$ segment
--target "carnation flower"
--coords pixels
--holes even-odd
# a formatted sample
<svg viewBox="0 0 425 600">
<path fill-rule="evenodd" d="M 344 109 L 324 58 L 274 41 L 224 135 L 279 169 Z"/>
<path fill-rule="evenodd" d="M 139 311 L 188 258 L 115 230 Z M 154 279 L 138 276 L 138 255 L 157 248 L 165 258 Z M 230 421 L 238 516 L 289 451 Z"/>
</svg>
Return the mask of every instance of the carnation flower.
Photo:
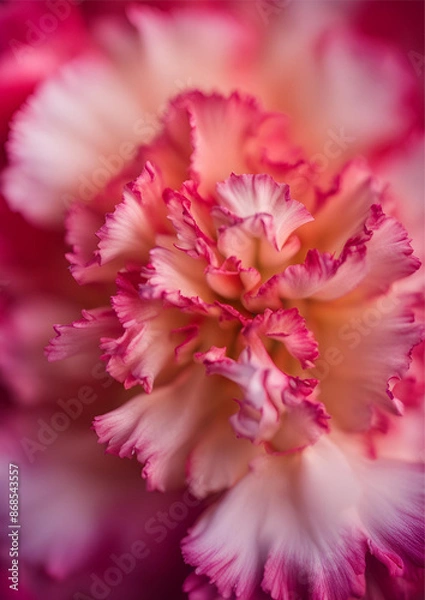
<svg viewBox="0 0 425 600">
<path fill-rule="evenodd" d="M 25 500 L 25 524 L 31 531 L 23 551 L 26 591 L 82 600 L 78 590 L 121 597 L 172 598 L 189 570 L 181 593 L 190 600 L 353 600 L 415 600 L 420 597 L 424 534 L 423 511 L 423 270 L 421 150 L 418 85 L 408 60 L 353 28 L 356 12 L 352 3 L 259 3 L 160 3 L 161 10 L 125 4 L 99 10 L 91 2 L 78 9 L 59 2 L 55 9 L 71 11 L 47 45 L 13 46 L 22 84 L 11 100 L 14 109 L 39 81 L 43 81 L 1 134 L 9 130 L 7 166 L 2 173 L 2 192 L 14 216 L 3 204 L 0 251 L 6 291 L 0 328 L 0 368 L 7 391 L 5 439 L 0 456 L 37 457 L 37 464 L 24 470 L 29 493 Z M 35 427 L 64 392 L 75 396 L 98 372 L 100 356 L 109 374 L 96 403 L 59 436 L 54 449 L 34 447 Z M 111 549 L 125 553 L 133 541 L 133 527 L 163 542 L 143 565 L 157 577 L 140 568 L 116 589 L 95 577 L 107 567 Z M 52 496 L 60 497 L 63 480 L 71 489 L 52 514 L 61 536 L 57 542 L 44 510 L 37 478 L 41 476 Z M 87 432 L 94 414 L 93 428 L 108 453 L 139 460 L 145 484 L 136 478 L 131 465 L 110 456 L 103 463 Z M 172 526 L 152 522 L 152 513 L 179 498 Z M 0 62 L 6 88 L 14 82 L 9 51 Z M 175 567 L 169 581 L 159 581 L 170 560 Z M 36 578 L 39 567 L 63 585 Z M 57 334 L 41 357 L 53 322 Z M 38 9 L 29 11 L 33 23 L 46 18 Z M 42 510 L 40 525 L 31 522 L 31 512 Z M 75 281 L 64 270 L 65 254 Z M 363 12 L 358 11 L 360 28 L 365 28 Z M 54 49 L 55 61 L 42 59 Z M 174 554 L 181 541 L 182 559 Z M 32 78 L 31 64 L 41 67 Z M 55 478 L 60 465 L 66 476 Z M 7 117 L 13 108 L 0 106 Z"/>
<path fill-rule="evenodd" d="M 123 457 L 137 456 L 150 490 L 168 491 L 186 485 L 199 499 L 220 492 L 217 501 L 204 513 L 183 542 L 183 557 L 224 597 L 256 598 L 261 590 L 272 598 L 283 600 L 294 593 L 307 598 L 347 598 L 364 596 L 366 561 L 370 556 L 387 567 L 391 576 L 400 577 L 421 566 L 421 523 L 422 479 L 420 465 L 401 461 L 389 450 L 378 452 L 377 434 L 403 413 L 403 404 L 394 393 L 394 384 L 407 374 L 412 348 L 422 340 L 423 327 L 414 321 L 418 297 L 396 286 L 420 268 L 405 229 L 386 209 L 385 189 L 361 160 L 346 164 L 328 189 L 318 189 L 315 168 L 291 142 L 283 115 L 265 112 L 253 98 L 236 93 L 226 97 L 193 91 L 180 95 L 169 103 L 159 135 L 140 149 L 138 160 L 145 165 L 138 177 L 124 187 L 123 198 L 98 231 L 98 245 L 85 269 L 116 280 L 117 288 L 110 305 L 84 312 L 82 320 L 60 327 L 48 350 L 50 360 L 70 356 L 99 343 L 110 374 L 127 388 L 143 389 L 122 406 L 95 419 L 95 430 L 108 451 Z M 78 222 L 80 236 L 92 232 L 81 228 L 83 207 L 74 207 L 68 221 L 70 238 Z M 83 267 L 78 278 L 86 279 Z"/>
</svg>

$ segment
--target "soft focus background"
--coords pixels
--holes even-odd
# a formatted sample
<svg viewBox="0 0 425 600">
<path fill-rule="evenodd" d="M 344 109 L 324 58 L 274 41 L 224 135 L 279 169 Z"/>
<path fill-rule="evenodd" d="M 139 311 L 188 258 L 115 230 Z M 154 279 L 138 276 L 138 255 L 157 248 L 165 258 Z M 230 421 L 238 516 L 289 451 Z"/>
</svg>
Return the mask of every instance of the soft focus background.
<svg viewBox="0 0 425 600">
<path fill-rule="evenodd" d="M 0 4 L 0 168 L 9 174 L 0 197 L 0 524 L 0 598 L 75 600 L 108 598 L 118 600 L 172 600 L 186 597 L 180 589 L 189 570 L 180 556 L 179 541 L 203 506 L 183 490 L 165 494 L 147 493 L 138 464 L 105 454 L 90 426 L 94 417 L 122 403 L 128 393 L 105 372 L 99 353 L 48 364 L 43 349 L 54 334 L 53 325 L 77 319 L 82 309 L 94 308 L 113 291 L 100 281 L 81 288 L 71 275 L 65 255 L 69 249 L 64 236 L 65 211 L 61 206 L 52 219 L 48 196 L 39 183 L 56 175 L 62 150 L 60 139 L 80 116 L 79 101 L 89 94 L 84 76 L 70 83 L 74 91 L 66 98 L 54 94 L 33 140 L 22 138 L 33 155 L 41 157 L 34 172 L 29 172 L 23 197 L 14 192 L 16 145 L 20 143 L 19 126 L 13 143 L 7 144 L 15 113 L 51 78 L 83 55 L 104 53 L 117 65 L 140 106 L 143 130 L 137 143 L 155 133 L 156 114 L 170 97 L 190 87 L 228 91 L 239 86 L 260 96 L 267 108 L 289 112 L 296 137 L 314 154 L 322 152 L 329 131 L 343 123 L 346 134 L 356 139 L 352 146 L 344 148 L 333 167 L 355 154 L 365 155 L 392 185 L 392 192 L 403 198 L 401 219 L 414 237 L 415 252 L 423 255 L 423 154 L 424 2 L 414 0 L 266 0 L 154 1 L 134 3 L 123 0 L 3 0 Z M 320 54 L 319 33 L 328 31 L 369 41 L 382 53 L 370 68 L 368 78 L 351 69 L 340 51 L 313 82 L 323 64 L 310 58 Z M 20 465 L 20 582 L 18 594 L 8 589 L 8 463 Z M 398 68 L 408 91 L 402 99 L 404 117 L 391 119 L 398 85 Z M 138 29 L 128 17 L 134 4 L 149 5 L 150 16 Z M 71 183 L 60 192 L 72 201 L 73 153 L 68 155 L 62 171 Z M 120 126 L 120 102 L 111 94 L 104 117 L 117 113 L 116 126 Z M 179 26 L 179 10 L 197 10 L 196 19 Z M 223 31 L 218 17 L 223 9 L 231 13 L 229 31 Z M 44 213 L 33 211 L 40 193 L 47 207 Z M 374 72 L 388 74 L 388 88 L 374 77 Z M 52 130 L 42 128 L 50 116 L 57 119 Z M 25 172 L 26 150 L 17 153 Z M 14 204 L 12 212 L 4 196 L 10 192 Z M 246 49 L 235 62 L 235 48 Z M 385 59 L 397 55 L 397 67 Z M 72 116 L 65 123 L 62 112 Z"/>
</svg>

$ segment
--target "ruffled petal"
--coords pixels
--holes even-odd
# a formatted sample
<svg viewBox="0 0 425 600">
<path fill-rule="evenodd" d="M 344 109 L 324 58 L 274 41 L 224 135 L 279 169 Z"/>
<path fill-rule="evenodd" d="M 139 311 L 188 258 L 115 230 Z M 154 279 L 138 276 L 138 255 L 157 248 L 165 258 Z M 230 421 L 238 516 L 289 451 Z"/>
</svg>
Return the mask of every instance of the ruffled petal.
<svg viewBox="0 0 425 600">
<path fill-rule="evenodd" d="M 147 480 L 150 489 L 164 491 L 183 486 L 185 479 L 186 460 L 203 428 L 211 418 L 222 400 L 209 380 L 206 384 L 203 369 L 195 365 L 184 372 L 170 385 L 157 389 L 149 395 L 143 394 L 135 397 L 119 408 L 95 419 L 94 427 L 99 437 L 99 443 L 107 443 L 107 451 L 120 456 L 129 458 L 136 454 L 138 461 L 145 464 L 142 474 Z"/>
<path fill-rule="evenodd" d="M 196 188 L 188 181 L 183 187 L 183 194 L 168 189 L 165 194 L 168 212 L 168 217 L 172 223 L 176 232 L 178 241 L 176 247 L 187 252 L 189 256 L 196 257 L 203 256 L 210 263 L 216 264 L 217 260 L 216 253 L 215 232 L 210 213 L 212 204 L 211 202 L 203 199 L 197 192 Z"/>
<path fill-rule="evenodd" d="M 423 261 L 425 257 L 425 241 L 423 233 L 423 224 L 425 220 L 425 205 L 423 201 L 423 193 L 425 185 L 423 167 L 425 156 L 425 148 L 423 132 L 416 132 L 415 136 L 409 136 L 403 144 L 399 145 L 376 166 L 378 172 L 382 179 L 389 184 L 388 193 L 391 199 L 392 209 L 391 214 L 397 218 L 406 228 L 412 238 L 412 245 L 417 256 Z"/>
<path fill-rule="evenodd" d="M 312 332 L 307 329 L 305 320 L 301 316 L 296 308 L 286 310 L 283 309 L 275 311 L 267 309 L 245 325 L 243 332 L 247 340 L 248 344 L 255 347 L 257 338 L 263 338 L 276 340 L 282 343 L 291 356 L 299 360 L 303 368 L 312 367 L 316 358 L 318 357 L 318 346 Z"/>
<path fill-rule="evenodd" d="M 365 224 L 366 228 L 371 234 L 371 238 L 366 244 L 367 249 L 366 258 L 366 266 L 367 274 L 360 287 L 360 293 L 371 296 L 386 293 L 393 283 L 414 273 L 420 266 L 420 261 L 413 255 L 413 251 L 407 231 L 395 218 L 386 216 L 379 205 L 372 205 L 371 210 L 371 215 Z"/>
<path fill-rule="evenodd" d="M 263 117 L 255 100 L 251 98 L 242 98 L 238 93 L 234 93 L 227 99 L 216 94 L 206 97 L 197 92 L 187 96 L 193 130 L 193 144 L 194 150 L 191 160 L 192 179 L 199 182 L 199 190 L 202 195 L 214 195 L 217 182 L 225 180 L 231 173 L 242 174 L 251 171 L 246 159 L 245 147 L 259 126 Z"/>
<path fill-rule="evenodd" d="M 374 179 L 363 161 L 359 159 L 349 163 L 338 176 L 326 196 L 321 206 L 314 215 L 314 221 L 301 230 L 302 239 L 306 246 L 325 252 L 335 253 L 339 254 L 350 239 L 364 234 L 364 224 L 369 216 L 371 205 L 380 203 L 383 190 L 381 184 Z"/>
<path fill-rule="evenodd" d="M 206 261 L 201 258 L 197 260 L 175 247 L 174 238 L 170 236 L 162 236 L 157 245 L 150 253 L 150 263 L 144 271 L 148 284 L 142 286 L 140 294 L 147 299 L 163 299 L 174 306 L 183 308 L 192 306 L 197 307 L 202 311 L 206 311 L 209 305 L 216 299 L 205 281 L 204 272 L 207 265 Z"/>
<path fill-rule="evenodd" d="M 356 481 L 344 456 L 326 440 L 296 456 L 262 458 L 253 463 L 251 472 L 227 493 L 223 498 L 204 513 L 183 542 L 183 553 L 187 561 L 196 566 L 197 575 L 206 575 L 224 597 L 239 596 L 249 599 L 261 582 L 264 590 L 278 600 L 286 600 L 294 593 L 309 599 L 361 597 L 364 592 L 364 560 L 365 544 L 362 534 L 357 530 L 350 512 L 355 505 L 359 491 Z"/>
<path fill-rule="evenodd" d="M 268 442 L 272 448 L 282 451 L 288 451 L 316 442 L 321 435 L 328 430 L 327 415 L 322 406 L 307 399 L 316 383 L 314 380 L 303 380 L 286 375 L 274 365 L 260 341 L 256 340 L 252 346 L 247 346 L 236 361 L 227 357 L 224 348 L 212 348 L 206 353 L 197 355 L 198 360 L 202 361 L 206 367 L 208 374 L 219 374 L 236 383 L 242 390 L 243 396 L 238 402 L 240 409 L 230 420 L 237 435 L 247 438 L 256 444 Z"/>
<path fill-rule="evenodd" d="M 391 390 L 395 380 L 400 379 L 406 373 L 409 366 L 412 347 L 419 343 L 424 335 L 422 326 L 414 323 L 414 316 L 410 306 L 415 298 L 392 295 L 380 297 L 372 302 L 361 302 L 347 307 L 334 305 L 331 310 L 323 304 L 316 303 L 310 308 L 308 321 L 311 325 L 318 341 L 321 357 L 316 362 L 316 368 L 311 372 L 320 379 L 320 398 L 332 416 L 340 426 L 350 429 L 363 430 L 369 428 L 375 407 L 380 407 L 394 414 L 402 414 L 402 403 L 394 396 Z"/>
<path fill-rule="evenodd" d="M 120 330 L 119 322 L 114 312 L 109 308 L 99 308 L 90 310 L 83 310 L 82 313 L 83 318 L 69 325 L 56 325 L 54 328 L 57 334 L 57 336 L 51 340 L 46 350 L 46 355 L 50 361 L 62 360 L 72 356 L 88 353 L 98 355 L 99 351 L 99 340 L 104 336 L 109 336 L 114 334 Z"/>
<path fill-rule="evenodd" d="M 309 250 L 304 263 L 289 266 L 280 274 L 274 276 L 259 288 L 257 294 L 246 298 L 247 305 L 258 309 L 266 306 L 279 307 L 284 299 L 294 299 L 309 298 L 324 301 L 336 299 L 350 292 L 364 279 L 366 266 L 366 246 L 362 242 L 347 244 L 338 260 L 328 253 L 322 253 L 317 250 Z"/>
<path fill-rule="evenodd" d="M 98 241 L 95 234 L 104 221 L 104 216 L 92 207 L 78 203 L 74 203 L 68 213 L 65 221 L 66 227 L 66 242 L 72 246 L 72 251 L 67 253 L 66 256 L 70 264 L 70 269 L 73 276 L 80 285 L 84 285 L 90 283 L 109 282 L 113 282 L 116 276 L 116 265 L 101 266 L 96 252 Z"/>
<path fill-rule="evenodd" d="M 163 186 L 160 175 L 153 165 L 147 163 L 138 179 L 124 189 L 122 202 L 116 206 L 114 213 L 107 215 L 105 223 L 97 234 L 100 241 L 98 245 L 98 254 L 102 265 L 118 259 L 120 264 L 115 267 L 116 272 L 129 261 L 136 261 L 141 264 L 147 262 L 149 255 L 149 251 L 154 244 L 156 233 L 166 233 L 167 229 L 166 212 L 162 197 Z"/>
<path fill-rule="evenodd" d="M 230 256 L 218 267 L 210 265 L 206 268 L 205 274 L 206 280 L 211 289 L 225 299 L 238 299 L 246 293 L 250 299 L 249 292 L 255 288 L 257 288 L 261 281 L 261 275 L 259 271 L 253 267 L 244 268 L 240 260 Z M 247 302 L 247 307 L 250 308 Z"/>
<path fill-rule="evenodd" d="M 222 183 L 217 184 L 217 191 L 220 205 L 228 210 L 222 212 L 222 217 L 231 224 L 235 224 L 247 218 L 263 215 L 272 216 L 270 228 L 266 228 L 265 232 L 268 240 L 275 248 L 279 252 L 292 233 L 302 225 L 314 219 L 303 205 L 290 197 L 288 185 L 276 183 L 269 175 L 262 174 L 258 175 L 242 175 L 238 176 L 233 173 Z M 213 214 L 219 214 L 220 208 L 213 209 Z"/>
<path fill-rule="evenodd" d="M 114 378 L 123 383 L 125 388 L 130 388 L 139 384 L 143 385 L 146 392 L 150 393 L 157 378 L 161 381 L 165 376 L 169 380 L 180 368 L 180 364 L 186 362 L 183 350 L 179 351 L 179 346 L 196 341 L 196 326 L 188 330 L 185 326 L 189 323 L 184 315 L 172 309 L 164 309 L 161 302 L 156 300 L 148 301 L 140 298 L 137 290 L 129 277 L 122 276 L 118 279 L 119 291 L 112 301 L 117 315 L 124 329 L 124 333 L 118 337 L 103 336 L 101 346 L 104 353 L 103 358 L 108 360 L 107 370 Z"/>
</svg>

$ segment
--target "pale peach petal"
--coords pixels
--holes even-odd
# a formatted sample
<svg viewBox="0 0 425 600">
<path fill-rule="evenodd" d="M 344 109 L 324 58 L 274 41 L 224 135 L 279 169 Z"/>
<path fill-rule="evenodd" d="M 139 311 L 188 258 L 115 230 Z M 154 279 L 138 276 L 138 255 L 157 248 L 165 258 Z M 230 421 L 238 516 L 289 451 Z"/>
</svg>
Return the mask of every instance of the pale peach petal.
<svg viewBox="0 0 425 600">
<path fill-rule="evenodd" d="M 148 481 L 149 488 L 163 491 L 183 486 L 185 479 L 186 460 L 200 433 L 221 401 L 209 380 L 206 384 L 203 368 L 194 366 L 185 371 L 170 385 L 156 390 L 150 395 L 139 395 L 114 411 L 95 419 L 95 429 L 99 437 L 99 442 L 108 444 L 107 451 L 126 458 L 136 454 L 138 461 L 144 464 L 143 475 Z"/>
<path fill-rule="evenodd" d="M 191 119 L 194 152 L 191 159 L 192 177 L 195 181 L 199 181 L 199 190 L 202 195 L 214 194 L 217 182 L 224 180 L 232 173 L 240 174 L 250 172 L 246 154 L 244 148 L 255 134 L 264 116 L 253 98 L 242 98 L 238 93 L 234 93 L 227 99 L 216 94 L 208 97 L 203 97 L 197 92 L 187 97 Z"/>
<path fill-rule="evenodd" d="M 425 148 L 423 134 L 419 133 L 406 139 L 403 145 L 398 145 L 389 156 L 385 157 L 376 167 L 379 174 L 384 181 L 389 183 L 389 191 L 392 201 L 392 214 L 404 225 L 412 238 L 412 245 L 418 257 L 423 260 L 425 256 L 425 242 L 423 234 L 423 224 L 425 220 L 425 205 L 423 198 L 425 187 L 424 171 L 423 167 L 425 158 L 424 154 Z"/>
<path fill-rule="evenodd" d="M 100 241 L 98 245 L 98 254 L 102 265 L 118 259 L 123 267 L 127 262 L 136 261 L 140 263 L 146 263 L 149 257 L 149 251 L 154 242 L 157 233 L 166 233 L 167 229 L 166 212 L 162 199 L 163 186 L 160 174 L 151 163 L 146 163 L 141 175 L 124 189 L 122 202 L 116 206 L 114 213 L 107 215 L 105 223 L 97 234 Z M 119 270 L 119 266 L 115 266 L 115 271 Z"/>
<path fill-rule="evenodd" d="M 322 358 L 316 362 L 317 369 L 311 372 L 320 378 L 320 397 L 327 409 L 340 425 L 348 429 L 365 430 L 370 428 L 374 407 L 381 407 L 395 414 L 401 414 L 402 405 L 391 393 L 391 379 L 397 380 L 407 372 L 412 348 L 422 340 L 423 326 L 414 323 L 414 316 L 410 307 L 413 298 L 393 296 L 381 296 L 376 300 L 349 306 L 333 306 L 332 310 L 316 303 L 311 308 L 309 323 L 314 324 L 312 328 L 319 343 L 319 349 Z"/>
<path fill-rule="evenodd" d="M 261 275 L 258 270 L 252 267 L 244 268 L 240 260 L 230 256 L 218 267 L 209 265 L 206 269 L 205 273 L 206 279 L 211 289 L 224 298 L 229 299 L 236 299 L 241 297 L 244 292 L 250 292 L 253 288 L 257 288 L 261 280 Z"/>
<path fill-rule="evenodd" d="M 379 204 L 383 189 L 382 185 L 375 180 L 363 161 L 357 160 L 348 164 L 338 176 L 326 196 L 321 208 L 314 215 L 314 221 L 301 230 L 301 235 L 308 247 L 312 247 L 325 252 L 340 253 L 345 245 L 349 240 L 363 233 L 363 228 L 372 205 Z"/>
</svg>

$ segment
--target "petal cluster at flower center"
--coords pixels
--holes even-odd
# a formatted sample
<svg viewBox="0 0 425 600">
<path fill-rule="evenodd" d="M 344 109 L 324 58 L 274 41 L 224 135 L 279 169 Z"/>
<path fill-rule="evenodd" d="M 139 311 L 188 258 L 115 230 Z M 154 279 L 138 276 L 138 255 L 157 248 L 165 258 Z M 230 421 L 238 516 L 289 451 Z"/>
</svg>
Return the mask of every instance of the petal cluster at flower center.
<svg viewBox="0 0 425 600">
<path fill-rule="evenodd" d="M 69 326 L 60 326 L 48 352 L 53 360 L 99 344 L 110 375 L 138 393 L 116 410 L 95 419 L 96 432 L 109 451 L 126 457 L 137 456 L 150 489 L 169 490 L 186 484 L 198 498 L 231 489 L 220 508 L 210 510 L 187 539 L 184 556 L 227 597 L 234 593 L 248 599 L 259 585 L 274 598 L 287 598 L 298 563 L 311 563 L 318 579 L 311 584 L 315 598 L 331 597 L 325 571 L 316 564 L 322 548 L 327 552 L 327 564 L 339 586 L 338 598 L 362 593 L 365 544 L 385 563 L 391 551 L 378 533 L 381 526 L 364 508 L 364 484 L 371 472 L 358 459 L 352 460 L 352 442 L 391 415 L 401 415 L 403 407 L 393 390 L 395 381 L 403 377 L 409 367 L 411 350 L 422 339 L 423 329 L 415 323 L 416 295 L 397 289 L 398 283 L 419 269 L 405 229 L 387 210 L 384 190 L 361 160 L 347 164 L 328 188 L 318 177 L 314 166 L 291 141 L 284 115 L 264 112 L 254 99 L 236 94 L 227 97 L 190 92 L 173 99 L 163 118 L 163 129 L 151 143 L 141 147 L 133 165 L 141 174 L 124 188 L 122 200 L 106 217 L 90 253 L 90 242 L 75 244 L 69 256 L 77 278 L 83 282 L 115 281 L 116 289 L 110 305 L 83 313 L 83 319 Z M 275 489 L 269 522 L 257 526 L 264 550 L 248 579 L 242 551 L 224 535 L 215 541 L 214 520 L 224 528 L 239 495 L 261 499 L 263 485 Z M 79 240 L 102 215 L 101 201 L 96 208 L 82 204 L 72 208 L 68 220 L 68 239 Z M 350 493 L 339 499 L 336 482 L 325 479 L 325 465 L 333 464 Z M 310 505 L 310 487 L 321 497 L 317 507 Z M 295 551 L 281 541 L 287 536 L 294 540 Z M 283 510 L 286 531 L 277 515 Z M 272 537 L 277 526 L 280 542 Z M 327 507 L 336 505 L 332 518 Z M 352 565 L 344 576 L 344 563 Z M 393 502 L 404 501 L 401 493 Z"/>
</svg>

